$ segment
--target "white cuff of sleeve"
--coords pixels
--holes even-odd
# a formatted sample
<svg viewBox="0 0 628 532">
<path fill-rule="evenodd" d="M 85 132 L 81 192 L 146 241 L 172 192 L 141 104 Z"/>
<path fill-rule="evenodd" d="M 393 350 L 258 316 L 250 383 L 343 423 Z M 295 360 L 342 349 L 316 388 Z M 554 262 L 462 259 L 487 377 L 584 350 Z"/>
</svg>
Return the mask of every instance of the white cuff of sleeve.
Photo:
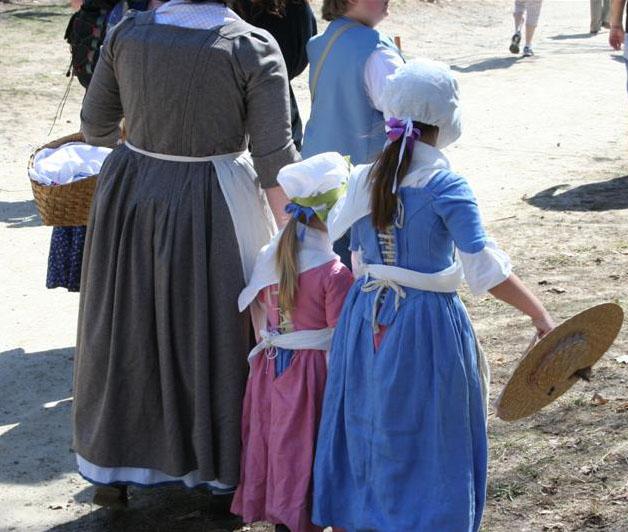
<svg viewBox="0 0 628 532">
<path fill-rule="evenodd" d="M 504 281 L 511 275 L 512 269 L 511 262 L 509 256 L 499 248 L 495 241 L 488 239 L 483 250 L 476 253 L 468 253 L 458 250 L 463 267 L 464 275 L 467 283 L 472 293 L 477 296 L 485 293 Z"/>
</svg>

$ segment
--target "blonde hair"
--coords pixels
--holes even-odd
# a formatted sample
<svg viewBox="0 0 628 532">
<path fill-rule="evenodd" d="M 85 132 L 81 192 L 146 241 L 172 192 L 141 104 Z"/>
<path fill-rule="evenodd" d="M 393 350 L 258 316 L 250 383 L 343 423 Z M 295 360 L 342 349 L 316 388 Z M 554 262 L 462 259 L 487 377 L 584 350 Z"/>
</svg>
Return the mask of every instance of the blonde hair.
<svg viewBox="0 0 628 532">
<path fill-rule="evenodd" d="M 322 16 L 324 20 L 328 21 L 332 21 L 337 19 L 345 15 L 349 8 L 348 4 L 348 0 L 324 0 L 322 10 Z"/>
<path fill-rule="evenodd" d="M 293 310 L 297 291 L 299 271 L 298 270 L 298 256 L 297 219 L 291 217 L 284 229 L 279 241 L 276 256 L 276 264 L 279 275 L 279 296 L 278 294 L 280 312 L 288 316 Z"/>
<path fill-rule="evenodd" d="M 279 289 L 278 293 L 279 307 L 280 311 L 288 320 L 294 307 L 298 289 L 299 272 L 298 253 L 299 241 L 297 233 L 298 228 L 296 224 L 300 223 L 321 231 L 327 231 L 327 227 L 317 216 L 313 216 L 308 223 L 302 216 L 298 219 L 291 217 L 285 227 L 279 240 L 276 255 L 276 266 L 279 273 Z"/>
</svg>

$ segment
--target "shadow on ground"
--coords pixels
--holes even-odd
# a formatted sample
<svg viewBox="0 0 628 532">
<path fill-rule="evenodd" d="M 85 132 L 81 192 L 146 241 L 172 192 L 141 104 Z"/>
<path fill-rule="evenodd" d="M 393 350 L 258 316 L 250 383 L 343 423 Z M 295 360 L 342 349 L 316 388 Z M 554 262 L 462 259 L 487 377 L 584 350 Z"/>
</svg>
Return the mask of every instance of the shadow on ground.
<svg viewBox="0 0 628 532">
<path fill-rule="evenodd" d="M 557 41 L 577 39 L 586 39 L 591 38 L 597 35 L 592 33 L 586 32 L 587 33 L 565 34 L 560 34 L 549 37 L 550 40 L 557 40 Z"/>
<path fill-rule="evenodd" d="M 554 186 L 538 193 L 525 200 L 531 205 L 544 210 L 567 211 L 604 211 L 628 209 L 628 176 L 623 176 L 606 181 L 586 184 L 574 187 L 567 184 Z"/>
<path fill-rule="evenodd" d="M 483 60 L 464 67 L 453 65 L 452 64 L 451 69 L 457 72 L 464 73 L 489 71 L 490 70 L 501 70 L 509 68 L 522 59 L 522 57 L 516 56 L 512 56 L 510 57 L 496 57 Z"/>
<path fill-rule="evenodd" d="M 74 348 L 70 347 L 28 354 L 20 347 L 0 353 L 0 387 L 2 399 L 0 403 L 0 484 L 41 485 L 76 471 L 75 456 L 71 449 L 71 395 Z M 130 488 L 129 508 L 122 510 L 114 510 L 93 506 L 93 511 L 75 520 L 56 526 L 50 530 L 67 532 L 89 530 L 142 531 L 230 531 L 242 527 L 242 522 L 228 512 L 230 501 L 228 497 L 213 496 L 205 490 L 169 486 L 150 489 Z M 78 504 L 90 504 L 94 493 L 94 488 L 90 486 L 75 494 L 73 498 Z"/>
<path fill-rule="evenodd" d="M 20 348 L 0 353 L 0 388 L 2 396 L 0 417 L 0 483 L 25 484 L 36 484 L 48 481 L 74 470 L 74 461 L 70 449 L 71 434 L 70 419 L 72 372 L 74 349 L 70 347 L 28 354 Z"/>
<path fill-rule="evenodd" d="M 64 17 L 69 19 L 68 13 L 64 11 L 35 10 L 22 11 L 21 10 L 15 10 L 8 13 L 9 17 L 13 18 L 31 20 L 39 22 L 53 22 L 49 19 L 52 17 Z"/>
<path fill-rule="evenodd" d="M 100 508 L 76 520 L 53 527 L 48 530 L 55 532 L 75 532 L 89 530 L 109 530 L 134 532 L 138 531 L 173 532 L 233 531 L 243 526 L 240 519 L 228 513 L 230 498 L 222 497 L 213 497 L 205 490 L 191 490 L 174 487 L 150 489 L 131 489 L 128 508 L 115 510 L 106 508 Z M 88 488 L 76 496 L 77 499 L 91 499 L 93 488 Z"/>
<path fill-rule="evenodd" d="M 6 224 L 8 228 L 14 228 L 35 227 L 43 224 L 37 212 L 35 204 L 33 200 L 24 200 L 14 202 L 0 201 L 0 223 Z"/>
</svg>

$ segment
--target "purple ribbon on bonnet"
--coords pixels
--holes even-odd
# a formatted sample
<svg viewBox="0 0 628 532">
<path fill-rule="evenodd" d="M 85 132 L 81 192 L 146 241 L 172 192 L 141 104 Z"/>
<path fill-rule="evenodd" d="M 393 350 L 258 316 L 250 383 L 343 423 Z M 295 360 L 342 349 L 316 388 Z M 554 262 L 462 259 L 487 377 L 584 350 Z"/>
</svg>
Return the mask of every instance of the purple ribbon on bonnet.
<svg viewBox="0 0 628 532">
<path fill-rule="evenodd" d="M 392 190 L 393 194 L 397 192 L 398 184 L 398 173 L 405 154 L 412 158 L 415 143 L 421 136 L 421 132 L 419 128 L 414 127 L 413 119 L 409 118 L 402 119 L 391 117 L 386 121 L 385 126 L 387 141 L 387 146 L 397 141 L 402 138 L 402 142 Z"/>
</svg>

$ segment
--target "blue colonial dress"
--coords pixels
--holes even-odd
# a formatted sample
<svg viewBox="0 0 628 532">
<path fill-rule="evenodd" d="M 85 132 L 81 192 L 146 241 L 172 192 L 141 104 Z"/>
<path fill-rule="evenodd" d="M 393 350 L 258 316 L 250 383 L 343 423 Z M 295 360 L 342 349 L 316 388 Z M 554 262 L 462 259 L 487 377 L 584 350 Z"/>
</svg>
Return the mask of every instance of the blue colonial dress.
<svg viewBox="0 0 628 532">
<path fill-rule="evenodd" d="M 392 282 L 375 282 L 367 275 L 358 279 L 347 296 L 333 340 L 314 471 L 314 523 L 347 529 L 388 531 L 399 530 L 453 532 L 478 531 L 485 501 L 487 469 L 486 394 L 482 356 L 465 308 L 454 287 L 433 291 Z M 331 224 L 351 223 L 351 250 L 360 254 L 364 266 L 385 265 L 400 268 L 410 277 L 416 272 L 439 275 L 460 268 L 473 292 L 482 293 L 510 276 L 510 260 L 486 235 L 474 196 L 466 180 L 452 172 L 441 151 L 417 142 L 410 171 L 400 186 L 396 220 L 387 231 L 379 232 L 373 226 L 369 210 L 367 175 L 369 166 L 356 169 L 346 199 L 331 216 Z M 330 234 L 341 234 L 345 227 L 331 227 Z"/>
</svg>

